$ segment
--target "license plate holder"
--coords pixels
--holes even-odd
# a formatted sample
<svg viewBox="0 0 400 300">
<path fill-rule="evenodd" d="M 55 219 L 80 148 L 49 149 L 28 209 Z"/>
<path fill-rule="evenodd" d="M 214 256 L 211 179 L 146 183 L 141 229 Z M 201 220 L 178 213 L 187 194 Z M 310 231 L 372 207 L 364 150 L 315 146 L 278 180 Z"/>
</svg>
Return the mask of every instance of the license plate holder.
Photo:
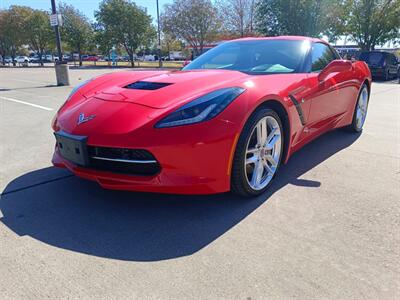
<svg viewBox="0 0 400 300">
<path fill-rule="evenodd" d="M 89 161 L 87 150 L 86 141 L 87 143 L 87 137 L 85 136 L 72 135 L 64 132 L 56 132 L 54 134 L 56 139 L 59 152 L 62 157 L 71 162 L 78 165 L 84 166 L 88 165 Z"/>
</svg>

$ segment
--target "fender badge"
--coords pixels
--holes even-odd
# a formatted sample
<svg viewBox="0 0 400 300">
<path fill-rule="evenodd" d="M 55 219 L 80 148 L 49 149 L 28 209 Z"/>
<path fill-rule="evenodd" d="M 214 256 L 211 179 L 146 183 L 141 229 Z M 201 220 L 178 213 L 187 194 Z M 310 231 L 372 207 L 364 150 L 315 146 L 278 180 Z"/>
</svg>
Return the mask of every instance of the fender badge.
<svg viewBox="0 0 400 300">
<path fill-rule="evenodd" d="M 78 118 L 77 125 L 81 125 L 79 124 L 87 122 L 93 119 L 94 117 L 95 119 L 95 115 L 91 115 L 87 117 L 85 117 L 84 113 L 80 113 Z"/>
</svg>

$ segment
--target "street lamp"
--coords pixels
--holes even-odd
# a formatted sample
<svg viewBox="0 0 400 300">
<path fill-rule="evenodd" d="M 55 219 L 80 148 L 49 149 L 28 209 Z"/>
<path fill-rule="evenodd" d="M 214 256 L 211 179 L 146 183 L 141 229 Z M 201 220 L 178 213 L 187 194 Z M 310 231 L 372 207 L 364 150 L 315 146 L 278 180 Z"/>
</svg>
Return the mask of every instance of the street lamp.
<svg viewBox="0 0 400 300">
<path fill-rule="evenodd" d="M 51 0 L 52 11 L 52 15 L 50 17 L 50 23 L 54 28 L 58 55 L 58 59 L 55 63 L 55 68 L 57 83 L 58 86 L 62 86 L 69 85 L 68 67 L 67 62 L 63 61 L 60 35 L 59 28 L 61 21 L 58 14 L 57 15 L 55 0 Z"/>
<path fill-rule="evenodd" d="M 156 0 L 157 10 L 157 16 L 158 34 L 158 53 L 159 65 L 160 69 L 162 67 L 161 52 L 161 43 L 160 28 L 159 11 L 159 0 Z"/>
</svg>

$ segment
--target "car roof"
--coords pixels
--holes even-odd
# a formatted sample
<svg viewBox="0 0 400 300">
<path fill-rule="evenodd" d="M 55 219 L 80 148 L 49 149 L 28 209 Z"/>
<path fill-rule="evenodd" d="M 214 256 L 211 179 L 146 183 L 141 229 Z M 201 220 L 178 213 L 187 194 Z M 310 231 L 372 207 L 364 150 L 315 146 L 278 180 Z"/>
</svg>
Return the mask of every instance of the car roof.
<svg viewBox="0 0 400 300">
<path fill-rule="evenodd" d="M 303 36 L 275 36 L 271 37 L 250 37 L 235 39 L 231 41 L 244 41 L 263 40 L 301 40 L 313 42 L 320 42 L 328 45 L 328 43 L 322 39 L 309 37 Z"/>
<path fill-rule="evenodd" d="M 360 53 L 363 54 L 368 54 L 372 53 L 376 54 L 377 53 L 384 55 L 394 55 L 393 53 L 385 51 L 374 50 L 372 51 L 364 51 Z"/>
</svg>

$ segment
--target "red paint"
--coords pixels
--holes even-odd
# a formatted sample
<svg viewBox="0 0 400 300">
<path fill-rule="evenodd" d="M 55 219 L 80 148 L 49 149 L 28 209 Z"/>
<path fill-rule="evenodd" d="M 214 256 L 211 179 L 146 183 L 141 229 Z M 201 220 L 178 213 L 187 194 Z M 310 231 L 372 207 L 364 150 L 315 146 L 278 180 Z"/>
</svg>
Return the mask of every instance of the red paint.
<svg viewBox="0 0 400 300">
<path fill-rule="evenodd" d="M 361 85 L 366 81 L 371 85 L 371 76 L 368 68 L 364 62 L 355 62 L 350 66 L 348 62 L 340 61 L 334 66 L 338 69 L 321 81 L 316 73 L 262 75 L 254 76 L 235 71 L 213 70 L 179 71 L 132 71 L 107 74 L 96 78 L 79 90 L 59 111 L 53 125 L 54 130 L 62 130 L 71 134 L 88 136 L 88 144 L 94 146 L 117 147 L 148 150 L 156 157 L 162 168 L 159 174 L 151 177 L 126 175 L 80 168 L 60 157 L 56 148 L 53 158 L 53 165 L 60 167 L 66 167 L 79 176 L 96 181 L 105 188 L 138 191 L 192 194 L 208 194 L 228 191 L 230 187 L 230 171 L 232 160 L 232 150 L 245 123 L 251 114 L 261 104 L 273 100 L 279 102 L 287 112 L 290 125 L 290 137 L 286 162 L 292 153 L 324 132 L 350 124 Z M 198 124 L 168 128 L 157 129 L 153 126 L 160 120 L 184 104 L 211 91 L 226 87 L 242 87 L 247 90 L 237 98 L 220 114 L 214 119 Z M 155 91 L 124 89 L 125 85 L 144 79 L 153 82 L 164 82 L 173 84 Z M 306 124 L 302 125 L 296 109 L 288 95 L 293 95 L 299 102 L 303 110 Z M 95 119 L 77 126 L 77 120 L 80 113 L 87 115 L 96 114 Z M 312 42 L 321 40 L 298 37 L 277 37 L 283 39 L 308 39 Z"/>
</svg>

